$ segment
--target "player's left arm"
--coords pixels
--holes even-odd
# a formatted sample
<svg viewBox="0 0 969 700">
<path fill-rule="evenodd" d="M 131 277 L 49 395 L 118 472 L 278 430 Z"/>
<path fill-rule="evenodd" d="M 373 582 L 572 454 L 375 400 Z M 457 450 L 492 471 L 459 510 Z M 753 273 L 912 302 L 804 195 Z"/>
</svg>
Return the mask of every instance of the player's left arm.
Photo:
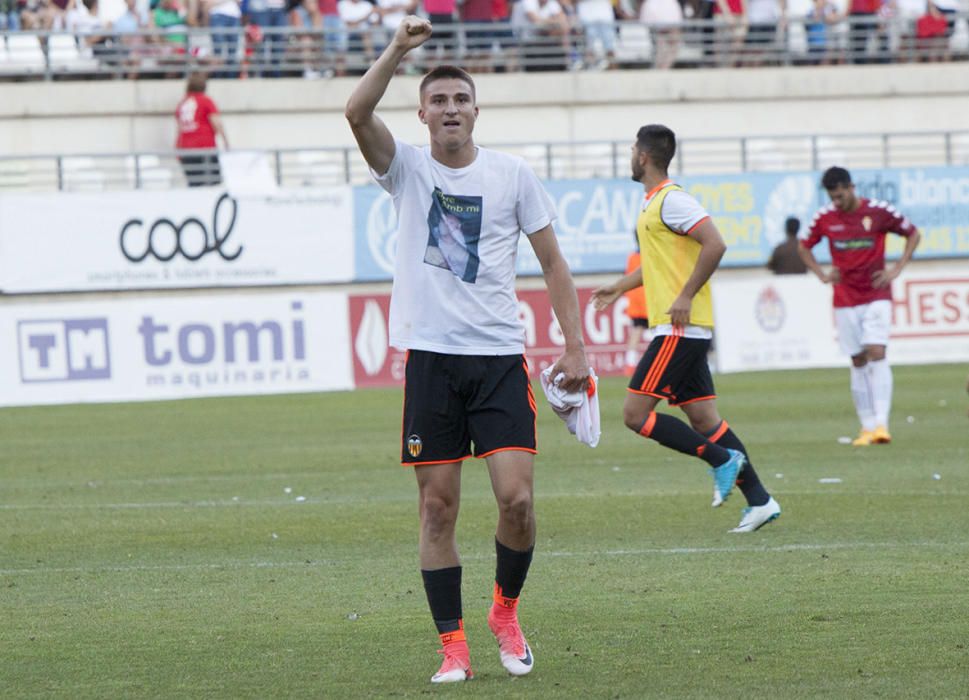
<svg viewBox="0 0 969 700">
<path fill-rule="evenodd" d="M 726 246 L 720 233 L 713 221 L 708 217 L 702 221 L 688 234 L 701 245 L 701 250 L 693 270 L 676 299 L 667 311 L 671 317 L 671 321 L 674 326 L 684 326 L 689 323 L 692 301 L 695 295 L 710 278 L 718 266 L 726 250 Z"/>
<path fill-rule="evenodd" d="M 565 377 L 561 385 L 567 391 L 577 391 L 585 389 L 589 375 L 589 364 L 586 357 L 576 289 L 568 264 L 560 250 L 552 225 L 548 224 L 538 231 L 529 235 L 528 239 L 541 265 L 551 304 L 564 336 L 566 345 L 565 351 L 552 368 L 552 377 L 564 372 Z"/>
<path fill-rule="evenodd" d="M 919 230 L 913 227 L 913 231 L 907 235 L 904 248 L 901 256 L 891 268 L 876 271 L 872 276 L 873 285 L 876 289 L 886 287 L 895 279 L 899 276 L 901 272 L 911 259 L 920 241 L 921 237 Z"/>
</svg>

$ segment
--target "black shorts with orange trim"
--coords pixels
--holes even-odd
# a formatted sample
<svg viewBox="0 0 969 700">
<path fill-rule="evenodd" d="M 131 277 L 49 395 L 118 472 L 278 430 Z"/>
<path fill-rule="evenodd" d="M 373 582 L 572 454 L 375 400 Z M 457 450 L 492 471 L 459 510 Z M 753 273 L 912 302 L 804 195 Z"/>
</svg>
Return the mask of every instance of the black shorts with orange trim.
<svg viewBox="0 0 969 700">
<path fill-rule="evenodd" d="M 466 356 L 411 350 L 407 354 L 402 434 L 402 464 L 417 465 L 459 461 L 471 456 L 484 457 L 502 450 L 536 451 L 536 404 L 524 356 Z"/>
<path fill-rule="evenodd" d="M 628 388 L 630 392 L 643 394 L 667 400 L 670 406 L 677 406 L 696 401 L 715 398 L 715 390 L 707 359 L 711 341 L 706 339 L 689 338 L 673 335 L 663 335 L 654 337 L 632 375 Z"/>
</svg>

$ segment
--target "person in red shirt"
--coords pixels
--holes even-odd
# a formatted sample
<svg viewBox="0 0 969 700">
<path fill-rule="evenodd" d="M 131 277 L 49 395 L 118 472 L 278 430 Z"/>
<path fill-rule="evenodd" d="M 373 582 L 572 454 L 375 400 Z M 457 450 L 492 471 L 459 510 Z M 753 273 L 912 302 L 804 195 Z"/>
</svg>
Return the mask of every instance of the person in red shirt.
<svg viewBox="0 0 969 700">
<path fill-rule="evenodd" d="M 177 126 L 176 151 L 186 151 L 204 149 L 209 152 L 197 154 L 180 153 L 179 158 L 189 187 L 220 185 L 222 179 L 218 155 L 212 151 L 217 147 L 216 135 L 220 136 L 227 151 L 229 146 L 221 117 L 215 103 L 205 94 L 207 77 L 204 73 L 192 73 L 188 79 L 187 92 L 175 109 L 175 115 Z"/>
<path fill-rule="evenodd" d="M 862 431 L 852 444 L 858 446 L 889 443 L 891 438 L 887 428 L 892 396 L 892 374 L 886 355 L 892 315 L 891 284 L 910 260 L 920 240 L 919 230 L 889 203 L 857 197 L 849 171 L 841 167 L 831 167 L 823 175 L 821 182 L 833 203 L 818 211 L 813 220 L 807 238 L 800 243 L 799 252 L 805 264 L 822 282 L 834 285 L 833 302 L 837 329 L 842 349 L 851 356 L 851 391 Z M 890 269 L 885 267 L 885 241 L 887 233 L 895 233 L 906 238 L 903 253 Z M 810 251 L 823 237 L 828 239 L 833 266 L 830 272 L 825 272 Z"/>
</svg>

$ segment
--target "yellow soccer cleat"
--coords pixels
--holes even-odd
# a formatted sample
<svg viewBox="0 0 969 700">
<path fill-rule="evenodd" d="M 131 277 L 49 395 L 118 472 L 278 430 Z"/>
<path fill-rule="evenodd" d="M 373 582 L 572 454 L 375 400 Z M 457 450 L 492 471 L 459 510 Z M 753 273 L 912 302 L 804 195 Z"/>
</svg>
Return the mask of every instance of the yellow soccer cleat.
<svg viewBox="0 0 969 700">
<path fill-rule="evenodd" d="M 875 444 L 889 444 L 891 441 L 891 436 L 885 426 L 878 426 L 872 433 L 872 442 Z"/>
<path fill-rule="evenodd" d="M 852 441 L 851 446 L 867 446 L 872 445 L 875 441 L 875 431 L 870 431 L 862 429 L 859 434 L 859 436 Z"/>
</svg>

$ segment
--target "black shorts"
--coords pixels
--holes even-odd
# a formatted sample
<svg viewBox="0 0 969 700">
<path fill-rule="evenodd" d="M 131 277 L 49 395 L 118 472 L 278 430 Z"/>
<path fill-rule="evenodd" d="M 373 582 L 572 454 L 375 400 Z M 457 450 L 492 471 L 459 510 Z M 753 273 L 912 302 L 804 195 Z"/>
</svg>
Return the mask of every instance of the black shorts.
<svg viewBox="0 0 969 700">
<path fill-rule="evenodd" d="M 642 317 L 630 317 L 632 326 L 645 329 L 649 328 L 648 318 Z"/>
<path fill-rule="evenodd" d="M 402 464 L 417 465 L 460 461 L 471 456 L 484 457 L 501 450 L 515 450 L 536 453 L 536 405 L 524 356 L 465 356 L 412 350 L 407 353 L 402 436 Z"/>
<path fill-rule="evenodd" d="M 716 398 L 714 386 L 707 359 L 707 354 L 711 344 L 710 340 L 689 338 L 671 335 L 655 336 L 637 366 L 630 380 L 628 391 L 664 399 L 672 406 Z"/>
</svg>

